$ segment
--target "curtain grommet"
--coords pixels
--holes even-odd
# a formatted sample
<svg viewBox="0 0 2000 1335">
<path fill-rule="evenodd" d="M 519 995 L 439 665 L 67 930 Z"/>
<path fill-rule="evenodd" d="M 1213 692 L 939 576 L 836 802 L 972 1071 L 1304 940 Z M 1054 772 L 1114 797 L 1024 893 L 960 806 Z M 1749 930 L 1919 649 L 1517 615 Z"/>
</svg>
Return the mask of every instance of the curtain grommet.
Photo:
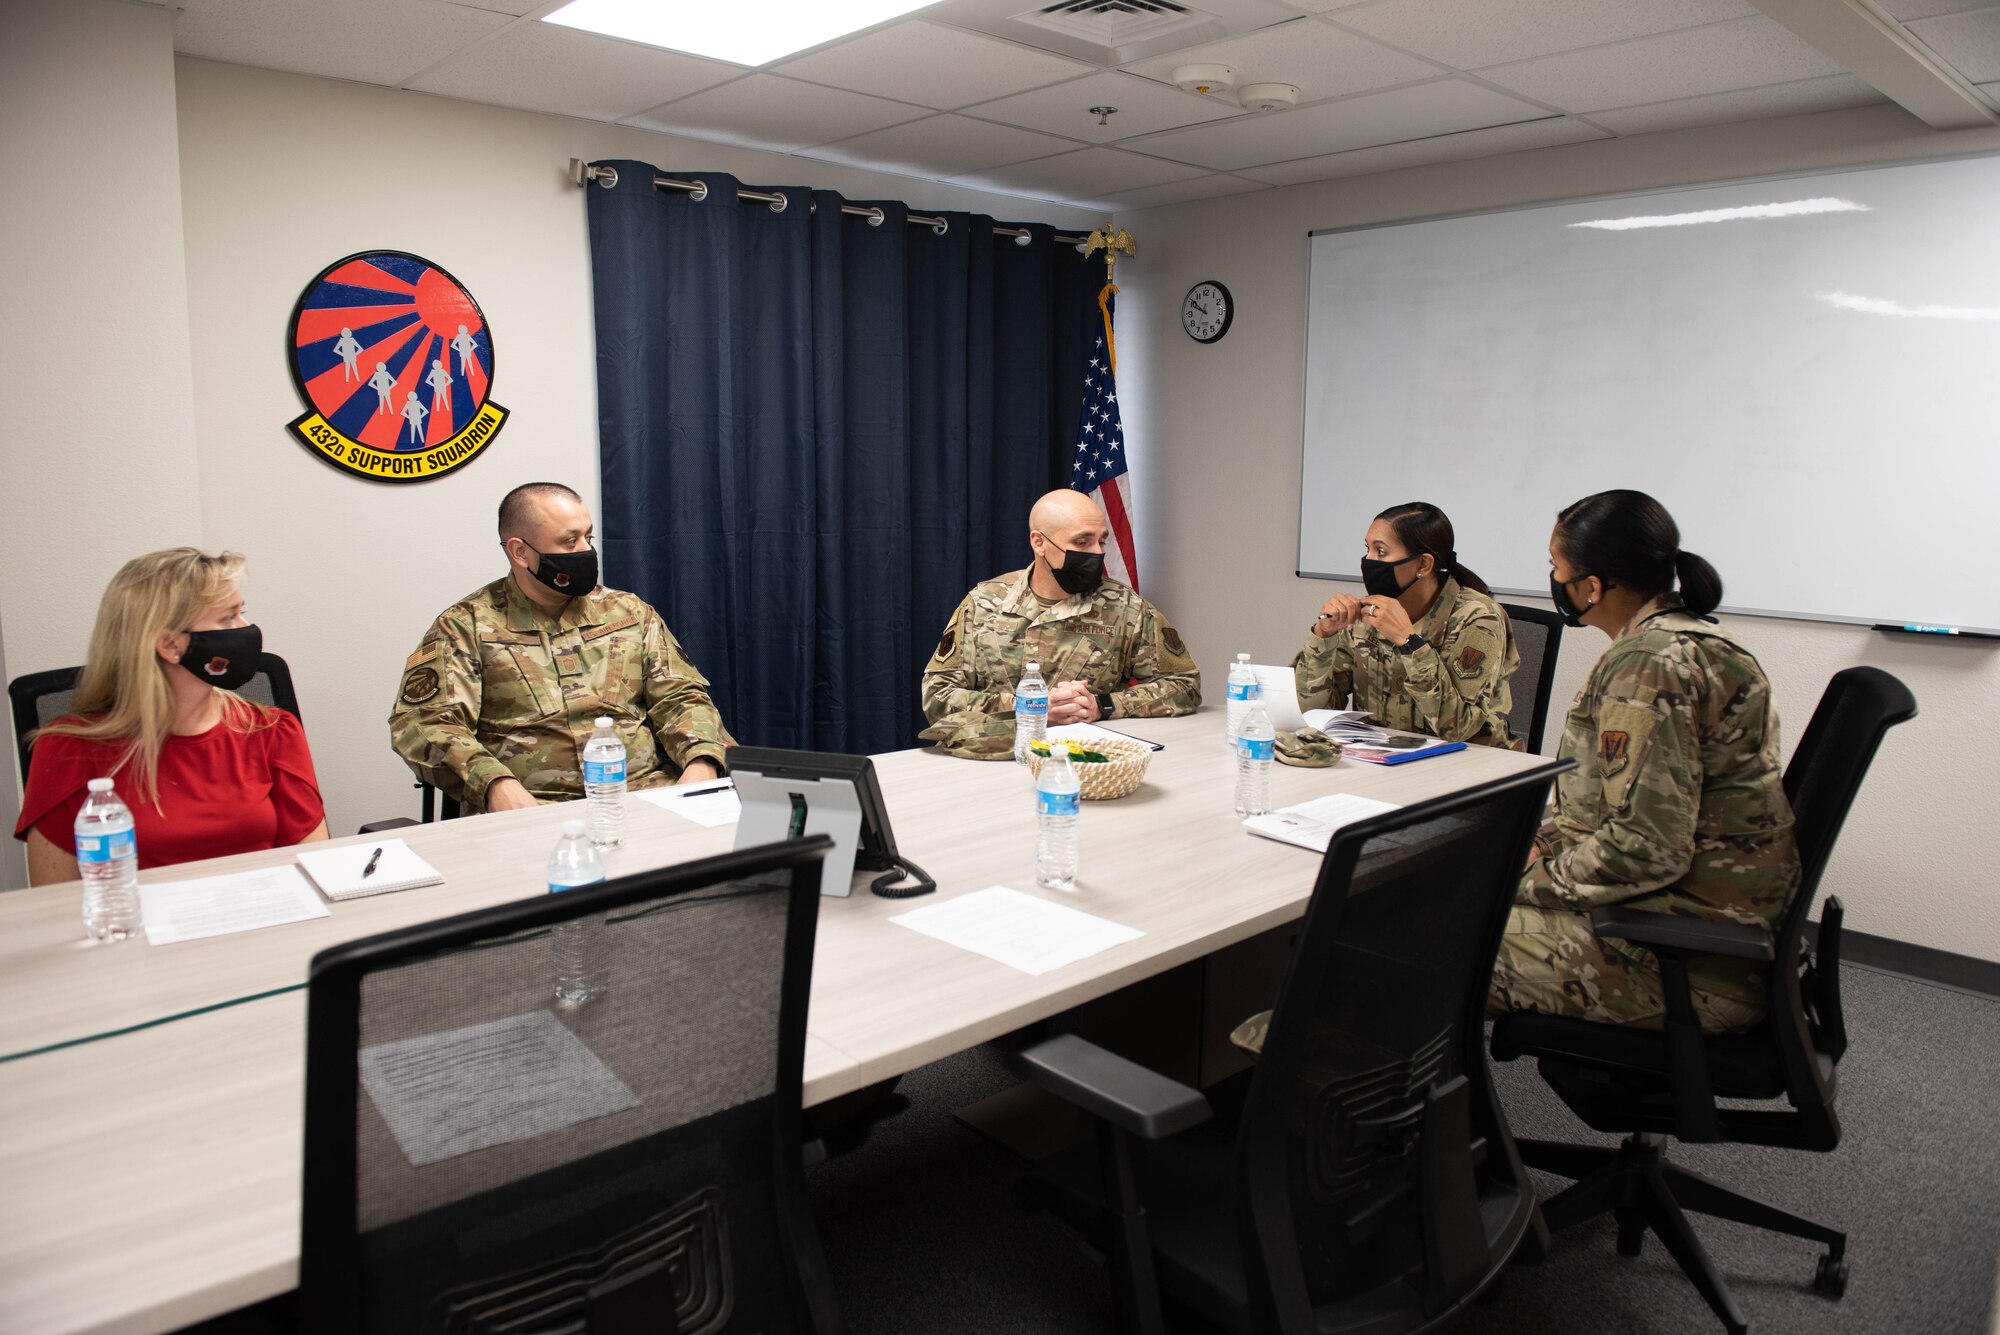
<svg viewBox="0 0 2000 1335">
<path fill-rule="evenodd" d="M 771 201 L 768 205 L 769 210 L 775 214 L 781 214 L 785 212 L 789 203 L 789 198 L 781 194 L 777 198 Z"/>
<path fill-rule="evenodd" d="M 881 207 L 877 206 L 868 210 L 867 225 L 874 227 L 879 227 L 886 221 L 886 213 Z"/>
<path fill-rule="evenodd" d="M 694 189 L 689 192 L 689 196 L 692 201 L 697 203 L 704 202 L 710 193 L 706 181 L 697 181 Z"/>
<path fill-rule="evenodd" d="M 934 235 L 942 237 L 948 233 L 949 227 L 948 220 L 941 219 L 933 225 L 931 229 Z"/>
</svg>

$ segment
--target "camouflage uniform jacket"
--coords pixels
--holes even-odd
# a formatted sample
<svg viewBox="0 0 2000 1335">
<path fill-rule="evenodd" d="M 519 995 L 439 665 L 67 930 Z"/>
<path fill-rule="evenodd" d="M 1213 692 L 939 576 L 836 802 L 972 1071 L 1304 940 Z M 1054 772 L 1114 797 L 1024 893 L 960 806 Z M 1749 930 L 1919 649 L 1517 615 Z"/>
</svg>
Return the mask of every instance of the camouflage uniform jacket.
<svg viewBox="0 0 2000 1335">
<path fill-rule="evenodd" d="M 1407 655 L 1364 623 L 1345 628 L 1323 639 L 1309 630 L 1305 645 L 1292 661 L 1300 708 L 1343 708 L 1348 695 L 1380 725 L 1478 745 L 1523 749 L 1508 733 L 1508 713 L 1512 706 L 1510 680 L 1520 661 L 1509 620 L 1492 599 L 1447 577 L 1431 607 L 1414 626 L 1426 644 Z"/>
<path fill-rule="evenodd" d="M 926 718 L 934 724 L 949 714 L 1012 715 L 1014 686 L 1029 661 L 1038 662 L 1049 686 L 1080 679 L 1113 700 L 1113 717 L 1166 717 L 1193 713 L 1200 703 L 1200 676 L 1177 631 L 1162 613 L 1130 587 L 1107 580 L 1092 592 L 1047 604 L 1032 591 L 1029 568 L 977 584 L 954 612 L 924 672 L 922 698 Z"/>
<path fill-rule="evenodd" d="M 1554 816 L 1540 836 L 1546 853 L 1530 866 L 1517 892 L 1517 902 L 1578 912 L 1610 903 L 1731 923 L 1775 926 L 1801 877 L 1790 806 L 1783 790 L 1778 721 L 1767 680 L 1753 655 L 1729 631 L 1682 610 L 1676 594 L 1649 603 L 1604 654 L 1570 708 L 1559 753 L 1579 766 L 1558 778 Z M 1715 958 L 1694 960 L 1689 973 L 1693 987 L 1762 1006 L 1763 966 Z M 1604 949 L 1655 968 L 1647 952 L 1608 940 Z"/>
<path fill-rule="evenodd" d="M 687 659 L 655 610 L 635 595 L 602 587 L 569 601 L 557 617 L 544 612 L 523 595 L 510 574 L 459 601 L 438 617 L 407 662 L 390 720 L 392 746 L 418 776 L 475 810 L 483 809 L 486 789 L 496 778 L 515 777 L 539 800 L 566 800 L 582 796 L 581 753 L 600 715 L 611 717 L 626 748 L 628 783 L 634 789 L 670 783 L 691 760 L 706 757 L 721 765 L 731 739 L 705 689 L 707 682 Z"/>
</svg>

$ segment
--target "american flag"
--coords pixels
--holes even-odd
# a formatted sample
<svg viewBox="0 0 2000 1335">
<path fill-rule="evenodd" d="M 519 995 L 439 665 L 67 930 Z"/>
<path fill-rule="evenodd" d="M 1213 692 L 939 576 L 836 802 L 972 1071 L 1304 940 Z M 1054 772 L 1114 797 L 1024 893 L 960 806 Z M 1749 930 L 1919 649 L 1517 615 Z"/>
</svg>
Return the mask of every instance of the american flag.
<svg viewBox="0 0 2000 1335">
<path fill-rule="evenodd" d="M 1136 590 L 1138 586 L 1135 546 L 1129 501 L 1128 465 L 1116 389 L 1112 312 L 1116 287 L 1108 283 L 1100 294 L 1097 304 L 1102 314 L 1102 329 L 1095 332 L 1087 359 L 1079 427 L 1072 470 L 1071 488 L 1089 494 L 1106 512 L 1113 540 L 1106 552 L 1106 574 Z"/>
</svg>

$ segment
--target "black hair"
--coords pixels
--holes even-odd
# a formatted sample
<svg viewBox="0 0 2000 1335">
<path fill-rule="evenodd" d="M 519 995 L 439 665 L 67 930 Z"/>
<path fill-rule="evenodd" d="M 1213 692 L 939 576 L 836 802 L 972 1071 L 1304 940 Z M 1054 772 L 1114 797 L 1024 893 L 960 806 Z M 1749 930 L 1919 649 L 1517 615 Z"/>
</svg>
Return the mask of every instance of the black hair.
<svg viewBox="0 0 2000 1335">
<path fill-rule="evenodd" d="M 503 543 L 510 537 L 523 536 L 522 531 L 529 521 L 532 502 L 546 496 L 561 495 L 580 501 L 580 496 L 572 489 L 564 484 L 551 482 L 531 482 L 516 487 L 506 494 L 499 506 L 497 520 L 498 534 Z"/>
<path fill-rule="evenodd" d="M 1561 510 L 1556 523 L 1556 544 L 1579 576 L 1591 575 L 1653 598 L 1678 586 L 1687 610 L 1705 617 L 1722 601 L 1723 583 L 1710 562 L 1681 548 L 1678 528 L 1668 511 L 1655 499 L 1640 491 L 1621 489 L 1592 494 Z"/>
<path fill-rule="evenodd" d="M 1377 515 L 1377 520 L 1389 523 L 1409 556 L 1428 554 L 1434 558 L 1435 570 L 1441 580 L 1447 574 L 1456 578 L 1461 585 L 1490 597 L 1492 591 L 1480 577 L 1457 561 L 1453 526 L 1447 516 L 1436 506 L 1425 502 L 1409 502 L 1390 507 Z"/>
</svg>

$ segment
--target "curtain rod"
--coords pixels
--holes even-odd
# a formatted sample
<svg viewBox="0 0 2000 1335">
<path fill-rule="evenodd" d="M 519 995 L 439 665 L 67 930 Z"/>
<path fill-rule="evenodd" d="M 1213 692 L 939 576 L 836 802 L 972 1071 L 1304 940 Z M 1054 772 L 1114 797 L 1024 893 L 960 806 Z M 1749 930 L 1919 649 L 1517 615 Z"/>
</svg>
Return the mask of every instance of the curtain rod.
<svg viewBox="0 0 2000 1335">
<path fill-rule="evenodd" d="M 605 189 L 615 186 L 618 180 L 617 169 L 607 166 L 595 166 L 574 157 L 570 161 L 570 177 L 579 188 L 594 180 Z M 709 194 L 706 182 L 655 176 L 653 182 L 655 189 L 675 189 L 688 192 L 697 203 Z M 789 203 L 787 197 L 779 194 L 739 188 L 737 195 L 739 202 L 765 203 L 774 212 L 783 212 Z M 842 214 L 866 218 L 871 226 L 880 226 L 887 217 L 881 208 L 842 204 Z M 913 225 L 929 226 L 934 234 L 942 236 L 948 231 L 949 221 L 942 217 L 910 213 L 906 220 Z M 1033 238 L 1030 229 L 994 226 L 994 235 L 1013 237 L 1017 245 L 1027 246 Z M 1084 247 L 1086 237 L 1056 234 L 1052 239 L 1057 243 Z"/>
</svg>

